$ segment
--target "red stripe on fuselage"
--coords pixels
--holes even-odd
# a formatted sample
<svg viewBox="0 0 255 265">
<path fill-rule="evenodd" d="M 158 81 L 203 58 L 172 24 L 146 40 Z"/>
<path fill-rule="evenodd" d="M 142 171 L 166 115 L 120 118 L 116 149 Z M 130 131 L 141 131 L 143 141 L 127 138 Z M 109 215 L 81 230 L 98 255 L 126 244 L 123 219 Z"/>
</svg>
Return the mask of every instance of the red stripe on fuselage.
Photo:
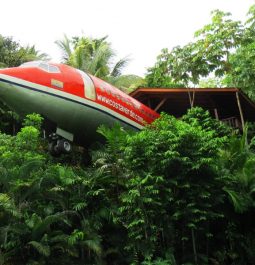
<svg viewBox="0 0 255 265">
<path fill-rule="evenodd" d="M 36 67 L 21 67 L 9 68 L 0 70 L 0 73 L 8 75 L 25 80 L 30 82 L 48 87 L 55 90 L 59 90 L 88 100 L 92 100 L 85 97 L 84 85 L 83 80 L 79 72 L 75 68 L 62 64 L 49 63 L 56 66 L 60 69 L 60 73 L 50 73 Z M 94 102 L 106 107 L 119 114 L 142 125 L 148 124 L 160 116 L 159 114 L 149 108 L 131 97 L 113 86 L 95 77 L 91 76 L 95 86 L 97 97 Z M 63 87 L 53 86 L 57 83 L 56 81 L 62 82 Z M 52 80 L 55 80 L 53 83 Z"/>
<path fill-rule="evenodd" d="M 142 125 L 148 124 L 160 116 L 155 112 L 141 103 L 131 97 L 113 86 L 103 81 L 98 78 L 91 76 L 95 85 L 97 93 L 97 102 L 102 105 L 109 108 L 118 113 Z"/>
</svg>

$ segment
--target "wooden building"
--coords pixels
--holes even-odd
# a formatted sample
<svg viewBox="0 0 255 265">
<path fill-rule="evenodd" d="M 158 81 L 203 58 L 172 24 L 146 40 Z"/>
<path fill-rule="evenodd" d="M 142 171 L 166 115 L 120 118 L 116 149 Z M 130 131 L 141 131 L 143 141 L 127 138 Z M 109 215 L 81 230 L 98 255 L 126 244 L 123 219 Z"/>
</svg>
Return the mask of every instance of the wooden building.
<svg viewBox="0 0 255 265">
<path fill-rule="evenodd" d="M 250 100 L 243 92 L 236 88 L 137 88 L 136 90 L 130 93 L 130 95 L 151 108 L 158 112 L 166 112 L 178 118 L 187 112 L 187 110 L 193 106 L 199 106 L 209 111 L 211 115 L 217 119 L 221 120 L 233 127 L 242 128 L 246 121 L 255 122 L 255 103 Z"/>
</svg>

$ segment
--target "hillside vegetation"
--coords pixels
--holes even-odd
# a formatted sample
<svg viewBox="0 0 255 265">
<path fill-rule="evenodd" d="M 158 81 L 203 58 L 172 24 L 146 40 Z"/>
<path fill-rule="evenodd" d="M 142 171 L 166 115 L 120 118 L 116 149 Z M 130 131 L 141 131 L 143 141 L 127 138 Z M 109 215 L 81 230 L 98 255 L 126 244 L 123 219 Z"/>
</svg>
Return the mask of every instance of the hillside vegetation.
<svg viewBox="0 0 255 265">
<path fill-rule="evenodd" d="M 254 202 L 255 180 L 255 155 L 253 151 L 253 140 L 248 143 L 245 132 L 243 136 L 234 134 L 222 124 L 210 118 L 208 112 L 196 108 L 191 110 L 180 120 L 165 114 L 151 125 L 138 133 L 127 132 L 118 126 L 111 129 L 102 127 L 98 131 L 105 136 L 107 143 L 96 150 L 92 151 L 92 162 L 90 166 L 83 166 L 81 156 L 78 151 L 71 156 L 53 158 L 45 151 L 45 143 L 40 136 L 40 128 L 41 118 L 34 114 L 28 116 L 21 131 L 15 136 L 0 134 L 0 264 L 158 264 L 255 264 Z"/>
</svg>

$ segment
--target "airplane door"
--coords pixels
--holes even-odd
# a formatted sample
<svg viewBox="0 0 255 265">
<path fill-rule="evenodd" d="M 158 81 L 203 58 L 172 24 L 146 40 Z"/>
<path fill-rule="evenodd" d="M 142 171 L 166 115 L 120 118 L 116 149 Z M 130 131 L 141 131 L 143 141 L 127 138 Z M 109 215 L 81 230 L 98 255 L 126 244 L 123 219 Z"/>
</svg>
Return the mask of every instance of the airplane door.
<svg viewBox="0 0 255 265">
<path fill-rule="evenodd" d="M 92 100 L 96 100 L 96 92 L 95 88 L 94 83 L 90 77 L 89 75 L 82 71 L 78 70 L 82 77 L 84 84 L 84 91 L 85 97 Z"/>
</svg>

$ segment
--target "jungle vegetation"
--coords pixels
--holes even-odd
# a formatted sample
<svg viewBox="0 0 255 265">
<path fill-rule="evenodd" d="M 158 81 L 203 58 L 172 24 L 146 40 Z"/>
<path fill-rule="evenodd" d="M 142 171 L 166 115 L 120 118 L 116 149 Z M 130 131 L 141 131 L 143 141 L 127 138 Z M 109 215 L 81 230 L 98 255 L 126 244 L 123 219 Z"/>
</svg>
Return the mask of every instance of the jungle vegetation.
<svg viewBox="0 0 255 265">
<path fill-rule="evenodd" d="M 85 166 L 82 149 L 77 147 L 72 154 L 54 158 L 48 154 L 46 141 L 42 137 L 41 125 L 44 119 L 36 114 L 27 115 L 20 128 L 16 128 L 17 115 L 1 106 L 0 135 L 0 264 L 7 265 L 71 264 L 134 265 L 236 265 L 255 265 L 255 140 L 247 125 L 242 133 L 234 131 L 210 117 L 209 113 L 199 108 L 192 108 L 180 120 L 163 113 L 160 118 L 137 133 L 126 131 L 118 125 L 112 128 L 102 126 L 97 130 L 105 139 L 107 143 L 90 149 L 91 163 Z M 254 54 L 254 22 L 255 6 L 250 9 L 246 24 L 229 19 L 231 15 L 217 10 L 212 13 L 212 23 L 197 32 L 195 41 L 183 47 L 176 47 L 170 52 L 164 48 L 154 67 L 149 69 L 146 78 L 147 86 L 197 85 L 212 73 L 217 78 L 209 81 L 240 87 L 253 98 L 254 92 L 253 60 Z M 96 58 L 97 49 L 108 50 L 112 58 L 110 46 L 106 39 L 74 38 L 70 40 L 66 37 L 59 45 L 67 51 L 69 47 L 65 62 L 71 65 L 79 62 L 80 55 Z M 15 66 L 28 60 L 46 57 L 33 47 L 22 47 L 11 38 L 0 36 L 0 61 L 2 66 Z M 121 68 L 126 60 L 120 60 L 119 68 L 111 67 L 108 59 L 100 62 L 81 63 L 81 67 L 98 67 L 95 73 L 106 79 L 110 77 L 121 77 Z"/>
<path fill-rule="evenodd" d="M 193 108 L 180 120 L 166 114 L 139 133 L 127 132 L 117 125 L 113 128 L 100 127 L 97 131 L 105 137 L 106 144 L 91 151 L 92 163 L 88 166 L 84 166 L 79 148 L 71 155 L 55 158 L 50 156 L 46 150 L 47 145 L 40 135 L 40 125 L 43 119 L 36 114 L 29 115 L 23 123 L 23 128 L 14 136 L 0 133 L 0 264 L 140 264 L 144 265 L 205 264 L 255 264 L 255 229 L 254 225 L 255 165 L 254 138 L 248 141 L 246 130 L 242 136 L 232 132 L 221 123 L 209 117 L 209 113 L 199 108 Z"/>
</svg>

